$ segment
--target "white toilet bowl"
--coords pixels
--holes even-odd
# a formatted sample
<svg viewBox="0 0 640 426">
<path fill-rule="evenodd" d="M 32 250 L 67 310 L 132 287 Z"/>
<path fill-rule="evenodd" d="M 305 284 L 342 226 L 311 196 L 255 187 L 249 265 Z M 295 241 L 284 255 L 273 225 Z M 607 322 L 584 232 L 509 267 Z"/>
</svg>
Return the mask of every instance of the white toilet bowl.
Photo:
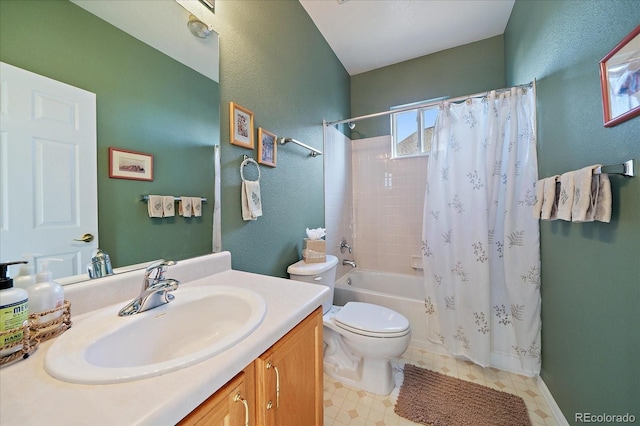
<svg viewBox="0 0 640 426">
<path fill-rule="evenodd" d="M 289 266 L 290 279 L 328 286 L 331 292 L 323 304 L 324 371 L 331 377 L 347 385 L 385 396 L 394 389 L 393 373 L 390 361 L 405 352 L 410 342 L 411 332 L 408 319 L 393 310 L 380 306 L 366 303 L 350 302 L 343 307 L 332 305 L 335 282 L 336 268 L 338 260 L 335 256 L 327 255 L 324 263 L 306 263 L 302 260 Z"/>
<path fill-rule="evenodd" d="M 333 306 L 323 317 L 324 331 L 323 340 L 325 345 L 324 352 L 324 370 L 327 375 L 345 384 L 370 392 L 383 395 L 389 394 L 394 388 L 393 372 L 391 366 L 391 360 L 403 354 L 409 345 L 411 334 L 408 319 L 394 311 L 377 305 L 349 301 L 344 307 Z"/>
</svg>

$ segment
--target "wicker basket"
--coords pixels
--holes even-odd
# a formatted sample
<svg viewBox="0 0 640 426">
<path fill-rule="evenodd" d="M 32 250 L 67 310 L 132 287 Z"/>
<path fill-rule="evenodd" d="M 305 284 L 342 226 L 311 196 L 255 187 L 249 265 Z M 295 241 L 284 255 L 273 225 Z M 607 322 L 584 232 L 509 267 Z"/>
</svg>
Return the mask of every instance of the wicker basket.
<svg viewBox="0 0 640 426">
<path fill-rule="evenodd" d="M 0 350 L 5 350 L 18 346 L 22 347 L 18 350 L 10 354 L 0 357 L 0 365 L 4 365 L 20 359 L 26 359 L 36 350 L 40 342 L 46 341 L 59 335 L 71 327 L 70 301 L 65 300 L 63 305 L 54 309 L 30 314 L 27 321 L 20 327 L 0 332 L 0 337 L 13 334 L 22 330 L 23 336 L 21 340 L 0 347 Z M 41 322 L 41 318 L 47 315 L 52 314 L 59 311 L 63 311 L 59 317 L 47 322 Z"/>
</svg>

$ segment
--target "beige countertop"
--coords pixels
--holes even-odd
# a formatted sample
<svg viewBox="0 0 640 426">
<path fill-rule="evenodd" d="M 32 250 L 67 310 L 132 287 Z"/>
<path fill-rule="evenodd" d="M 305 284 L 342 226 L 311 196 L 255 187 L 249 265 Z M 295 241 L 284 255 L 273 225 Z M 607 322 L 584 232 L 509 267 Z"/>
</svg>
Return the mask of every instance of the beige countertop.
<svg viewBox="0 0 640 426">
<path fill-rule="evenodd" d="M 180 420 L 283 336 L 321 304 L 329 292 L 328 287 L 231 270 L 229 253 L 222 253 L 202 257 L 192 262 L 187 261 L 176 278 L 181 279 L 183 275 L 193 279 L 197 275 L 192 271 L 199 268 L 201 277 L 182 282 L 181 286 L 198 286 L 221 285 L 236 286 L 252 290 L 263 297 L 268 307 L 264 320 L 254 332 L 233 347 L 213 357 L 191 366 L 159 376 L 125 383 L 102 385 L 81 385 L 60 381 L 48 375 L 44 368 L 45 353 L 53 341 L 43 342 L 30 358 L 0 368 L 0 422 L 1 426 L 24 425 L 118 425 L 139 424 L 172 425 Z M 76 299 L 80 312 L 89 306 L 85 299 L 86 295 L 65 287 L 67 299 Z M 75 316 L 72 300 L 72 321 L 79 322 L 91 315 L 91 311 Z M 119 302 L 111 306 L 115 316 L 123 304 Z M 134 295 L 140 287 L 136 280 Z M 176 299 L 180 294 L 180 288 L 174 292 Z M 170 267 L 167 277 L 173 277 Z M 211 262 L 219 266 L 211 268 Z"/>
</svg>

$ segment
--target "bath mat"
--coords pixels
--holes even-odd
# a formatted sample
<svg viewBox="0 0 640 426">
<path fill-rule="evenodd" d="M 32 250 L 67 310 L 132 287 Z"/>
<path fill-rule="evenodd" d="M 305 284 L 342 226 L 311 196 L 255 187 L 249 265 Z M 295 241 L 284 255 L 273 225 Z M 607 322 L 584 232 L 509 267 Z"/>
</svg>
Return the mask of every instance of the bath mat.
<svg viewBox="0 0 640 426">
<path fill-rule="evenodd" d="M 526 406 L 523 399 L 517 396 L 480 385 L 448 376 L 412 365 L 407 363 L 404 368 L 404 380 L 400 390 L 395 409 L 396 414 L 417 423 L 433 426 L 456 426 L 460 425 L 487 426 L 531 426 Z"/>
</svg>

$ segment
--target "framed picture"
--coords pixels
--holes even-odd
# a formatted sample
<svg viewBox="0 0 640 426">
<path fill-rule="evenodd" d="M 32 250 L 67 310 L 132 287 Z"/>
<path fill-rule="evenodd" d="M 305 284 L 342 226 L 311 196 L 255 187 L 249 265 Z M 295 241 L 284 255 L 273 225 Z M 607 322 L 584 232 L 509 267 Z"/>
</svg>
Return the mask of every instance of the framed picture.
<svg viewBox="0 0 640 426">
<path fill-rule="evenodd" d="M 258 134 L 258 162 L 267 166 L 276 167 L 277 143 L 277 136 L 274 134 L 259 127 Z"/>
<path fill-rule="evenodd" d="M 600 74 L 603 103 L 604 127 L 611 127 L 640 114 L 640 24 L 600 61 Z"/>
<path fill-rule="evenodd" d="M 254 117 L 252 112 L 230 101 L 230 143 L 249 149 L 254 149 Z"/>
<path fill-rule="evenodd" d="M 145 153 L 132 151 L 110 147 L 109 150 L 109 177 L 113 178 L 134 180 L 153 181 L 153 155 Z"/>
</svg>

